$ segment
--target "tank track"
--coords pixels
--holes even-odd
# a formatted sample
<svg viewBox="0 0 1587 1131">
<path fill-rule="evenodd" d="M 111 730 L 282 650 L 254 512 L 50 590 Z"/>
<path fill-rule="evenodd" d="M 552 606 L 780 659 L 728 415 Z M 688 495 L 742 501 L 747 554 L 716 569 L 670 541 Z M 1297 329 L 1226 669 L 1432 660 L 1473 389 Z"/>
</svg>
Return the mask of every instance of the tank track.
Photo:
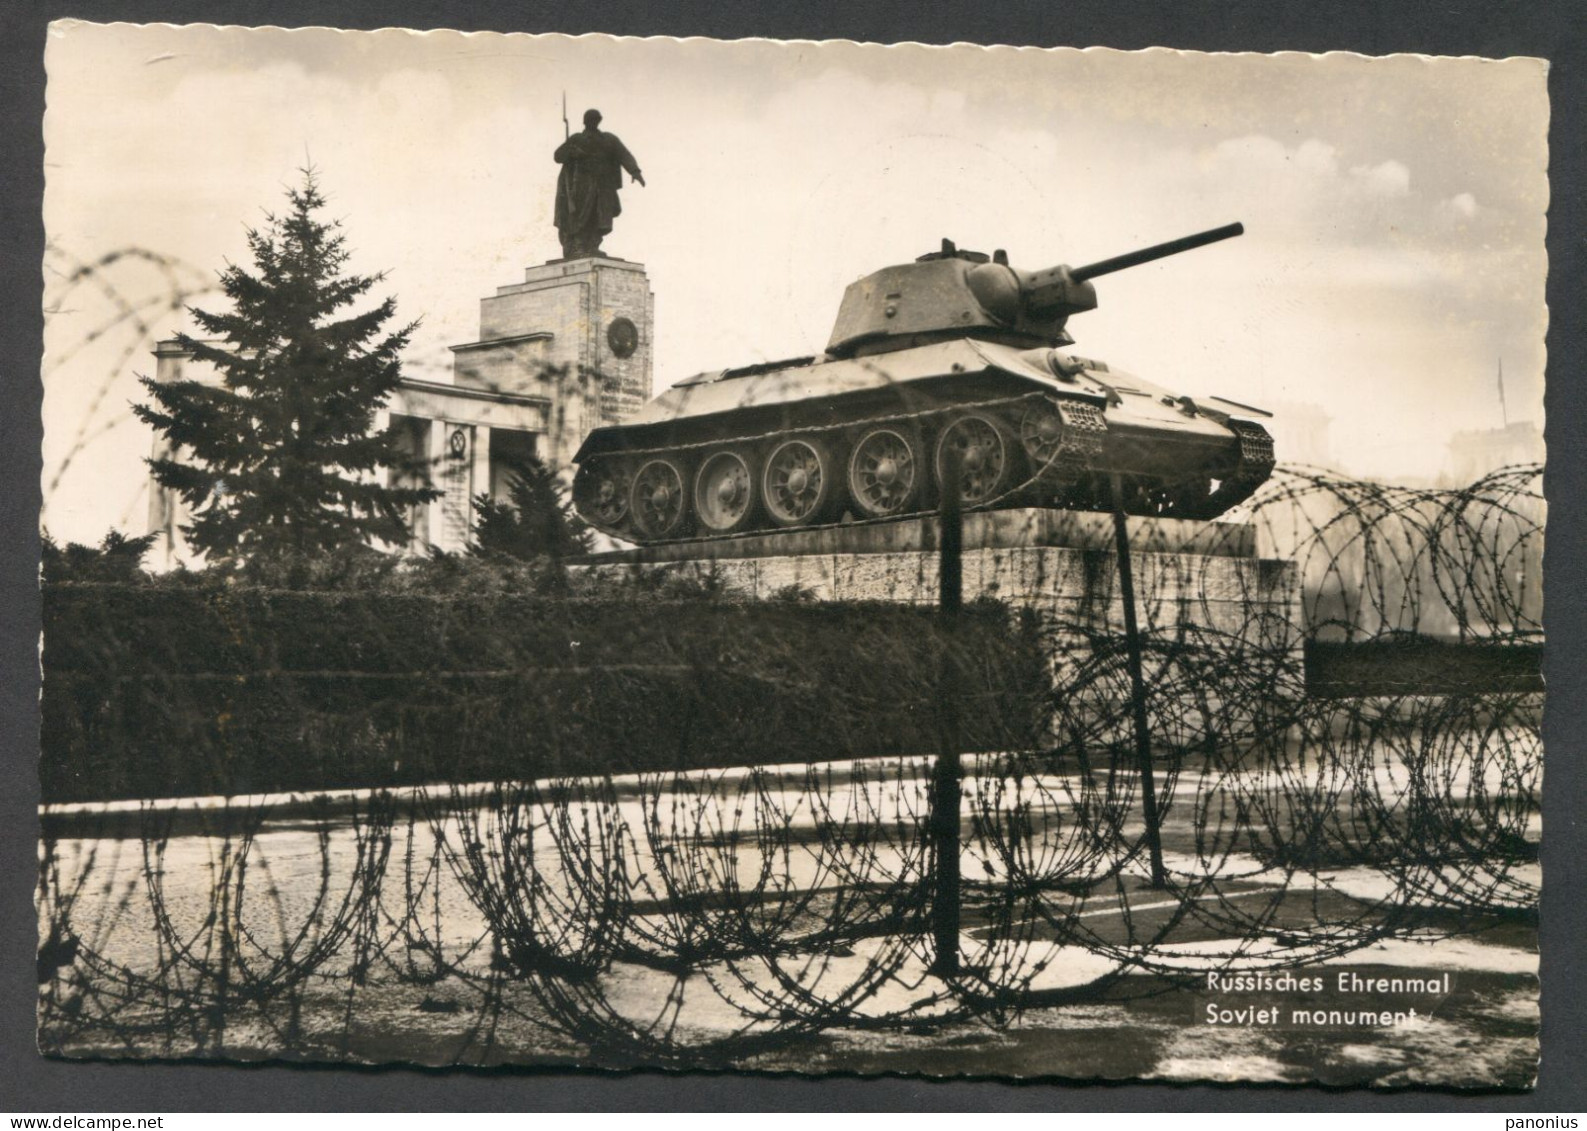
<svg viewBox="0 0 1587 1131">
<path fill-rule="evenodd" d="M 708 540 L 747 533 L 835 524 L 848 506 L 852 522 L 888 522 L 934 512 L 937 486 L 935 451 L 945 431 L 972 417 L 985 421 L 1002 439 L 1003 473 L 988 478 L 996 487 L 983 497 L 965 500 L 966 509 L 992 509 L 1040 504 L 1066 509 L 1108 509 L 1109 504 L 1095 489 L 1109 431 L 1104 413 L 1096 406 L 1038 392 L 822 425 L 661 446 L 593 457 L 580 465 L 572 486 L 577 512 L 595 528 L 621 540 L 643 544 Z M 853 503 L 851 448 L 879 428 L 918 440 L 914 474 L 926 476 L 910 493 L 911 504 L 892 513 L 867 515 Z M 788 444 L 827 447 L 833 455 L 826 462 L 836 481 L 824 494 L 817 512 L 796 521 L 774 521 L 755 465 Z M 1154 513 L 1162 517 L 1212 518 L 1247 498 L 1267 479 L 1273 467 L 1273 442 L 1261 425 L 1229 421 L 1241 445 L 1237 469 L 1206 496 Z M 698 515 L 700 471 L 723 453 L 756 453 L 753 461 L 744 460 L 738 483 L 730 473 L 705 501 L 714 507 L 729 495 L 742 497 L 743 478 L 749 479 L 744 526 L 714 530 Z M 653 463 L 674 465 L 678 475 L 653 474 Z M 635 474 L 649 475 L 640 494 L 634 493 Z M 675 503 L 678 517 L 675 525 L 665 525 Z M 661 518 L 650 534 L 642 525 Z M 645 513 L 636 517 L 634 499 Z"/>
<path fill-rule="evenodd" d="M 1239 443 L 1239 460 L 1233 473 L 1223 479 L 1207 500 L 1205 517 L 1210 518 L 1224 513 L 1248 499 L 1270 477 L 1276 462 L 1274 442 L 1267 430 L 1255 422 L 1230 419 L 1224 425 L 1236 433 Z"/>
<path fill-rule="evenodd" d="M 1057 487 L 1065 487 L 1076 483 L 1101 462 L 1107 430 L 1105 418 L 1097 407 L 1088 403 L 1056 400 L 1050 402 L 1060 415 L 1064 428 L 1058 451 L 1047 467 L 1040 470 L 1040 479 Z"/>
</svg>

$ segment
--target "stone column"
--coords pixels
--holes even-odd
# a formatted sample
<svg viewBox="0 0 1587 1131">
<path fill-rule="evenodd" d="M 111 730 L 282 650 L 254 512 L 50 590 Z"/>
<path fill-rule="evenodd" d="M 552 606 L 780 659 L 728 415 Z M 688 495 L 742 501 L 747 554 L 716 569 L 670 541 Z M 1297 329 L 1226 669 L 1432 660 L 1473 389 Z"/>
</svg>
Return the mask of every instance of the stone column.
<svg viewBox="0 0 1587 1131">
<path fill-rule="evenodd" d="M 566 470 L 574 453 L 592 427 L 624 420 L 650 399 L 652 386 L 653 298 L 643 264 L 602 256 L 548 262 L 526 269 L 524 283 L 505 286 L 481 300 L 480 341 L 454 347 L 454 381 L 458 386 L 551 397 L 552 402 L 541 456 L 556 470 Z M 580 374 L 601 376 L 601 384 L 580 380 Z M 565 372 L 565 378 L 553 378 L 555 371 Z"/>
</svg>

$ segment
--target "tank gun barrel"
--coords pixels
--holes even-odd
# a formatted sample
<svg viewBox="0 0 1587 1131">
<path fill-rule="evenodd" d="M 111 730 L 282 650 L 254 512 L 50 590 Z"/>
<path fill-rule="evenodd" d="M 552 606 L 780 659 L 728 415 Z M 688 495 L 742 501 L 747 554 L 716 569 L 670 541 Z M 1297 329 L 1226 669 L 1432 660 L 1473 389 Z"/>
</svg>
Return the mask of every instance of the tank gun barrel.
<svg viewBox="0 0 1587 1131">
<path fill-rule="evenodd" d="M 1236 222 L 1221 227 L 1190 235 L 1071 269 L 1068 276 L 1076 282 L 1080 282 L 1137 266 L 1223 240 L 1243 235 L 1243 223 Z"/>
</svg>

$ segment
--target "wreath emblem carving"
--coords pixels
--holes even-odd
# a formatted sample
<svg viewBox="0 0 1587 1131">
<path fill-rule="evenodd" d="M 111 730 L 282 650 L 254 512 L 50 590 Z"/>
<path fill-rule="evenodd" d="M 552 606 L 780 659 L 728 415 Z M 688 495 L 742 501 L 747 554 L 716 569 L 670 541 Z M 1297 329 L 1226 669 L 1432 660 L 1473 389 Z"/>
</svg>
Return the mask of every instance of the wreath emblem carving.
<svg viewBox="0 0 1587 1131">
<path fill-rule="evenodd" d="M 617 358 L 625 359 L 633 355 L 639 343 L 638 329 L 631 320 L 622 315 L 613 319 L 607 329 L 607 341 L 612 352 Z"/>
</svg>

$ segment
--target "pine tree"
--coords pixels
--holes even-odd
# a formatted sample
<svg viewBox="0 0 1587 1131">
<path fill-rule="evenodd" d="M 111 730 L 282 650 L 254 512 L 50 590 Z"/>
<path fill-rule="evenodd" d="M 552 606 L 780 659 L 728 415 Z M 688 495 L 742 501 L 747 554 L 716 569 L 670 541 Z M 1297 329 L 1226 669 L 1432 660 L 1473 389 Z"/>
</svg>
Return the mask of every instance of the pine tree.
<svg viewBox="0 0 1587 1131">
<path fill-rule="evenodd" d="M 571 555 L 589 552 L 594 542 L 589 527 L 574 513 L 559 488 L 554 474 L 537 457 L 508 463 L 509 502 L 499 504 L 486 495 L 475 497 L 475 551 L 483 556 L 502 555 L 527 561 L 542 557 L 558 560 Z"/>
<path fill-rule="evenodd" d="M 63 548 L 57 545 L 47 531 L 42 534 L 41 555 L 41 573 L 45 582 L 74 581 L 103 582 L 129 584 L 148 579 L 143 570 L 143 560 L 153 545 L 157 535 L 151 534 L 138 537 L 129 537 L 112 528 L 103 538 L 97 549 L 77 543 L 69 543 Z"/>
<path fill-rule="evenodd" d="M 149 460 L 156 481 L 181 495 L 193 516 L 184 530 L 192 546 L 213 561 L 301 557 L 374 540 L 395 544 L 407 542 L 409 509 L 438 496 L 430 487 L 388 487 L 383 481 L 386 468 L 409 468 L 392 429 L 374 432 L 374 417 L 400 382 L 400 355 L 415 326 L 384 332 L 396 306 L 391 296 L 361 314 L 346 311 L 385 276 L 341 274 L 350 255 L 338 223 L 316 216 L 325 203 L 312 169 L 305 169 L 302 187 L 288 191 L 290 210 L 284 217 L 268 214 L 266 228 L 247 232 L 254 272 L 229 263 L 220 277 L 223 292 L 234 304 L 230 313 L 188 312 L 213 343 L 183 334 L 176 339 L 195 361 L 215 367 L 222 383 L 141 380 L 154 403 L 133 406 L 138 417 L 164 434 L 174 447 L 172 457 Z"/>
</svg>

